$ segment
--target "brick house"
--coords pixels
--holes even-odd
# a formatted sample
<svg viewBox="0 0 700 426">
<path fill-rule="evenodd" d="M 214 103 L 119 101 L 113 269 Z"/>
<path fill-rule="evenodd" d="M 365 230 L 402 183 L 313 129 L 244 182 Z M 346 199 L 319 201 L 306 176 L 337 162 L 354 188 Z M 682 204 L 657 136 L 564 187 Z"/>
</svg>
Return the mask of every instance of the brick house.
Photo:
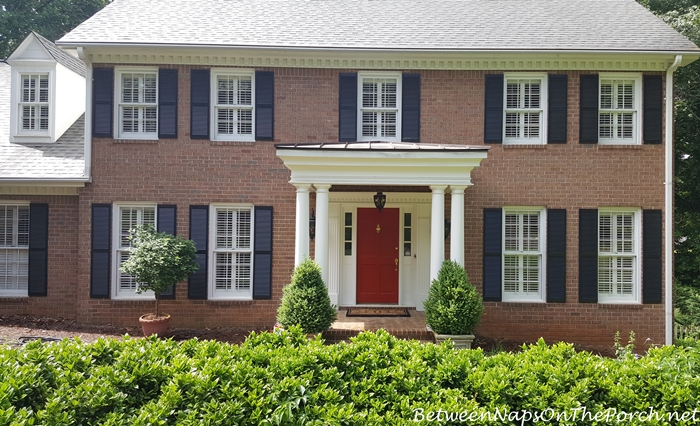
<svg viewBox="0 0 700 426">
<path fill-rule="evenodd" d="M 616 330 L 658 343 L 670 342 L 672 262 L 671 241 L 672 163 L 672 77 L 674 69 L 700 58 L 698 48 L 632 0 L 431 1 L 305 0 L 206 0 L 201 2 L 116 0 L 56 43 L 61 49 L 72 50 L 85 62 L 85 118 L 74 117 L 72 146 L 85 146 L 68 181 L 50 175 L 45 151 L 64 142 L 55 130 L 61 114 L 59 72 L 32 67 L 31 49 L 20 47 L 0 70 L 13 75 L 11 97 L 2 98 L 7 131 L 1 133 L 2 159 L 18 158 L 17 170 L 2 170 L 0 203 L 5 211 L 5 287 L 0 290 L 2 312 L 76 317 L 81 322 L 131 324 L 152 307 L 153 294 L 136 294 L 133 279 L 118 272 L 119 264 L 128 254 L 127 230 L 142 222 L 195 240 L 200 270 L 170 291 L 163 305 L 177 326 L 211 327 L 221 325 L 269 327 L 294 265 L 308 254 L 319 262 L 333 302 L 341 306 L 388 304 L 421 309 L 431 282 L 445 257 L 460 262 L 484 297 L 485 313 L 477 332 L 494 338 L 563 340 L 608 347 Z M 24 82 L 48 76 L 48 126 L 25 130 L 23 122 L 37 106 L 19 99 Z M 34 36 L 56 65 L 55 46 Z"/>
</svg>

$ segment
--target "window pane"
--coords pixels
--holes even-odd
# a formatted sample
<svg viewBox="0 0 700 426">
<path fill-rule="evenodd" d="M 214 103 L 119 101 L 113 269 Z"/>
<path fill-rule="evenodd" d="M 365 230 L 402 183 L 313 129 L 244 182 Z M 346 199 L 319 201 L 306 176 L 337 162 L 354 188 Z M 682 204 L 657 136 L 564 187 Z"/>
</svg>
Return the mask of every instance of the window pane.
<svg viewBox="0 0 700 426">
<path fill-rule="evenodd" d="M 345 215 L 345 226 L 352 226 L 352 213 L 348 212 L 346 212 Z"/>
</svg>

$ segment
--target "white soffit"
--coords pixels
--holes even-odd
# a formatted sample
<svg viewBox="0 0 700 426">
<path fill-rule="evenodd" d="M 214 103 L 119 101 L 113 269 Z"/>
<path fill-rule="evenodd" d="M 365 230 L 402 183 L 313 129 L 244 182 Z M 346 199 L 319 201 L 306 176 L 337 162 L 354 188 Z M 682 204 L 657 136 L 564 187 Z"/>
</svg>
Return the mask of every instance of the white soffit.
<svg viewBox="0 0 700 426">
<path fill-rule="evenodd" d="M 447 145 L 377 142 L 356 142 L 350 143 L 296 144 L 276 144 L 277 155 L 291 172 L 290 184 L 372 185 L 380 184 L 409 186 L 422 185 L 445 185 L 466 186 L 471 185 L 471 172 L 487 156 L 488 146 Z"/>
</svg>

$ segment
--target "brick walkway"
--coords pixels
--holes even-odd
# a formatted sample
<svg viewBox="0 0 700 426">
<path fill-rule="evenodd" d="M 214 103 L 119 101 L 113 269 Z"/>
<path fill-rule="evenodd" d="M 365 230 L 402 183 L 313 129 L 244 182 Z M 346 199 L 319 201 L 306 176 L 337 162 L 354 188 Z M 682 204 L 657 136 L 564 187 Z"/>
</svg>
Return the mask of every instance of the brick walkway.
<svg viewBox="0 0 700 426">
<path fill-rule="evenodd" d="M 384 329 L 396 337 L 409 340 L 413 339 L 425 342 L 434 342 L 433 334 L 426 329 L 424 312 L 409 309 L 410 317 L 346 317 L 347 309 L 341 308 L 338 312 L 338 319 L 333 324 L 330 329 L 324 332 L 323 336 L 326 341 L 331 343 L 345 340 L 367 330 L 375 331 L 379 329 Z"/>
</svg>

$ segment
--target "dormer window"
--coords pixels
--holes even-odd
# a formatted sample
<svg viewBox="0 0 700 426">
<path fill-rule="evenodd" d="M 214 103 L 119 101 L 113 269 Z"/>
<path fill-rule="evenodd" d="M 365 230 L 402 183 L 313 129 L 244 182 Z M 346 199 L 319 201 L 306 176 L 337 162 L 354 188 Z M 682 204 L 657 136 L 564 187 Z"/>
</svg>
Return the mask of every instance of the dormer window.
<svg viewBox="0 0 700 426">
<path fill-rule="evenodd" d="M 49 128 L 49 76 L 47 72 L 46 74 L 20 74 L 21 89 L 19 108 L 20 112 L 19 115 L 20 119 L 19 128 L 21 132 L 39 132 L 48 134 Z"/>
<path fill-rule="evenodd" d="M 31 33 L 8 58 L 7 62 L 11 67 L 11 81 L 10 142 L 23 144 L 50 143 L 58 141 L 64 134 L 85 113 L 85 65 L 80 59 L 59 48 L 55 44 L 36 33 Z"/>
</svg>

